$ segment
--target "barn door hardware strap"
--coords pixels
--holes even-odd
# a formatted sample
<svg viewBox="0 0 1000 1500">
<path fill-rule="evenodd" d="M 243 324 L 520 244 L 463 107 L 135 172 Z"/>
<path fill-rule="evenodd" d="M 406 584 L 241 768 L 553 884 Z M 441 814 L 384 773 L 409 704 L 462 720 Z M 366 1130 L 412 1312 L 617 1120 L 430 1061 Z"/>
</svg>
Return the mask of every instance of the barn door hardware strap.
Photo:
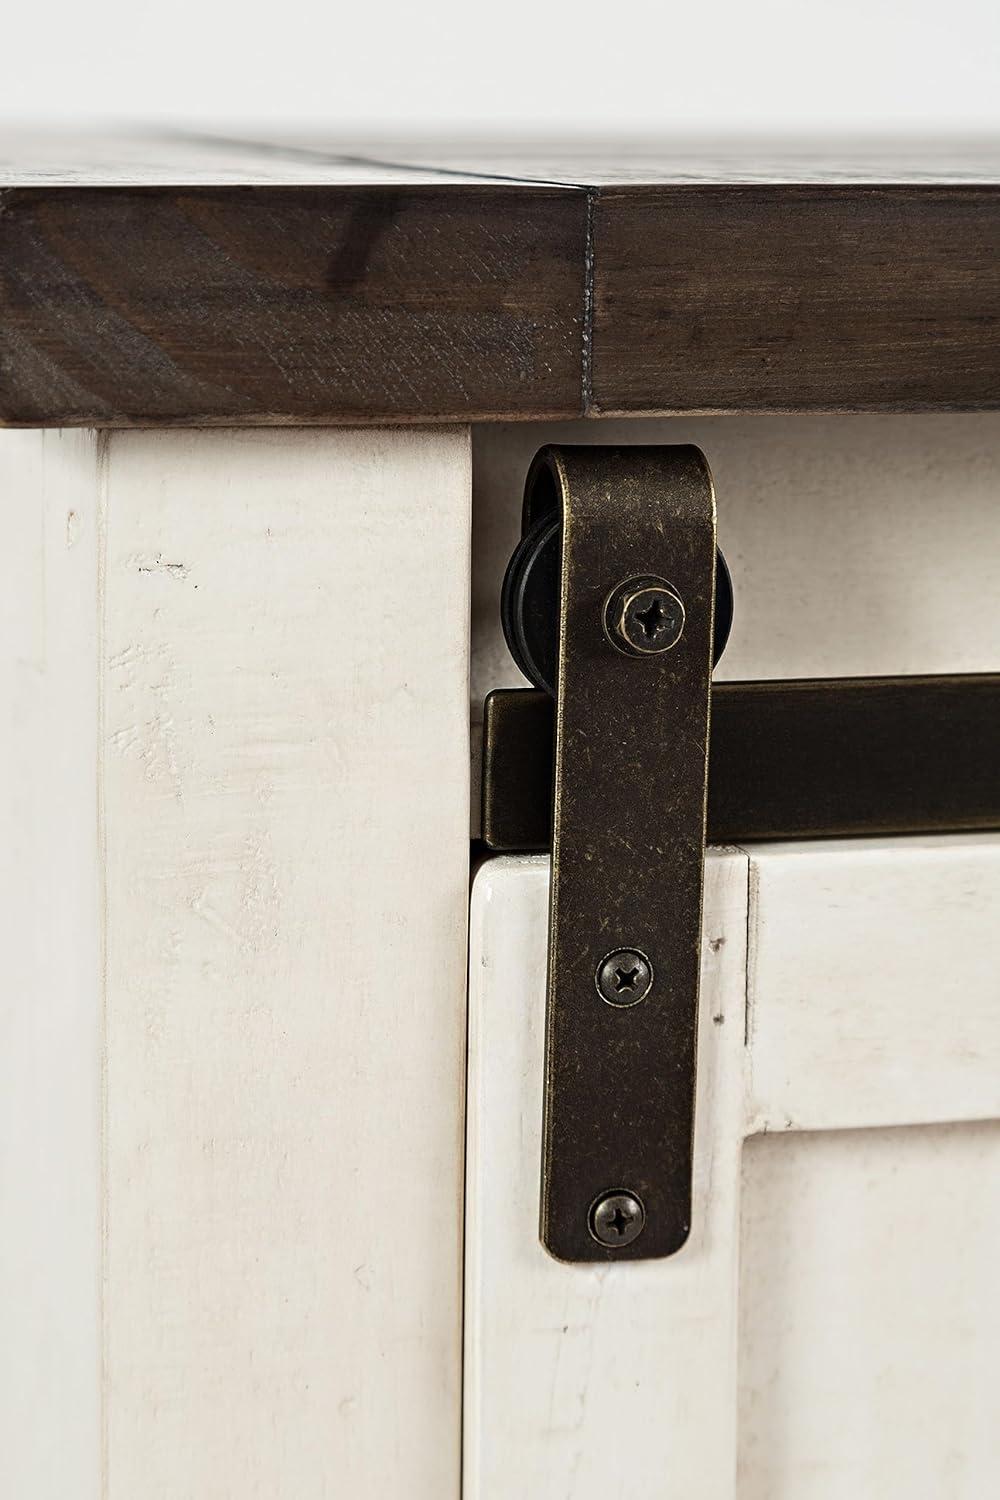
<svg viewBox="0 0 1000 1500">
<path fill-rule="evenodd" d="M 663 1257 L 679 1249 L 689 1233 L 710 694 L 716 602 L 715 506 L 710 472 L 697 448 L 545 448 L 534 462 L 526 488 L 523 539 L 512 560 L 504 585 L 504 629 L 518 663 L 556 701 L 541 1217 L 541 1239 L 553 1256 L 575 1262 Z M 725 636 L 730 608 L 728 578 L 720 568 L 718 635 Z"/>
</svg>

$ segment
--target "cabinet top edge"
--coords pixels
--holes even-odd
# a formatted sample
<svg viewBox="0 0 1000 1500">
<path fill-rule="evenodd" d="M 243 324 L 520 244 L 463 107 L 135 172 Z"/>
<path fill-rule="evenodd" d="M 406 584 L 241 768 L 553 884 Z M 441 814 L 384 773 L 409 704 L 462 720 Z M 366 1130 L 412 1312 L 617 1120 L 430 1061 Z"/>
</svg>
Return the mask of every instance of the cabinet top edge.
<svg viewBox="0 0 1000 1500">
<path fill-rule="evenodd" d="M 797 142 L 770 139 L 628 138 L 597 144 L 583 140 L 479 139 L 361 139 L 345 133 L 197 133 L 193 131 L 125 131 L 114 133 L 26 128 L 0 125 L 0 188 L 23 187 L 347 186 L 436 185 L 472 186 L 484 180 L 524 187 L 608 188 L 701 186 L 820 187 L 883 186 L 1000 186 L 1000 137 L 834 139 Z"/>
<path fill-rule="evenodd" d="M 611 146 L 328 141 L 302 137 L 271 141 L 188 134 L 61 135 L 0 129 L 0 427 L 399 424 L 695 413 L 975 411 L 1000 408 L 1000 140 L 815 146 L 619 142 Z"/>
</svg>

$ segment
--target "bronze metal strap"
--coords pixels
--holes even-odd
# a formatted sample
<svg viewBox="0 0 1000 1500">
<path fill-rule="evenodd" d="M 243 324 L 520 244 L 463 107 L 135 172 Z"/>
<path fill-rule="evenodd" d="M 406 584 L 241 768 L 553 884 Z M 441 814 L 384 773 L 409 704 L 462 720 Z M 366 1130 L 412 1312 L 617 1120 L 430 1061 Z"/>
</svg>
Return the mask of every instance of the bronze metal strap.
<svg viewBox="0 0 1000 1500">
<path fill-rule="evenodd" d="M 551 1254 L 571 1262 L 668 1256 L 684 1243 L 691 1220 L 691 1172 L 716 540 L 713 487 L 707 465 L 696 448 L 546 449 L 537 462 L 557 491 L 563 527 L 555 746 L 541 1236 Z"/>
</svg>

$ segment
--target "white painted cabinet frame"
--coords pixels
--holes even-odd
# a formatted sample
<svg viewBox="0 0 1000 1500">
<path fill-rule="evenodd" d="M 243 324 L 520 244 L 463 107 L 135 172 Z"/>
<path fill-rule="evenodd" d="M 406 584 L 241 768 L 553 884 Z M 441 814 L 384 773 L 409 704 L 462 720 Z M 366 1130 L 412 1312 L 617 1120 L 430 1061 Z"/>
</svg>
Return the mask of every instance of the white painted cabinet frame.
<svg viewBox="0 0 1000 1500">
<path fill-rule="evenodd" d="M 0 433 L 0 483 L 6 531 L 0 562 L 2 933 L 0 1196 L 0 1494 L 21 1500 L 305 1500 L 360 1494 L 379 1500 L 448 1500 L 459 1495 L 462 1135 L 468 877 L 468 611 L 470 463 L 468 430 Z"/>
<path fill-rule="evenodd" d="M 23 1500 L 398 1500 L 459 1500 L 462 1444 L 462 1231 L 466 1195 L 464 1500 L 582 1500 L 636 1492 L 652 1500 L 984 1500 L 1000 1475 L 1000 1299 L 995 1271 L 1000 1205 L 1000 838 L 986 837 L 712 851 L 707 863 L 694 1235 L 676 1260 L 619 1267 L 569 1267 L 548 1259 L 537 1237 L 547 889 L 545 860 L 492 860 L 473 888 L 467 1170 L 463 1181 L 468 833 L 469 431 L 211 430 L 0 434 L 0 695 L 0 883 L 4 977 L 0 992 L 0 1494 Z M 793 449 L 802 474 L 827 473 L 833 500 L 855 483 L 821 461 L 837 434 L 801 421 L 771 453 L 779 429 L 712 428 L 735 477 L 749 444 L 771 464 L 748 497 L 724 485 L 752 610 L 741 675 L 801 669 L 806 658 L 746 658 L 771 638 L 769 609 L 802 559 L 787 546 L 758 587 L 774 534 L 812 525 L 770 481 Z M 965 468 L 921 458 L 923 512 L 965 472 L 965 539 L 915 526 L 908 535 L 916 596 L 933 575 L 992 577 L 993 442 L 974 447 Z M 531 427 L 480 432 L 481 572 L 496 584 L 507 549 L 494 491 L 513 514 L 528 451 L 556 434 Z M 924 608 L 896 638 L 863 612 L 830 669 L 910 670 L 924 660 Z M 932 666 L 983 665 L 996 641 L 950 594 L 951 630 Z M 480 691 L 500 681 L 491 605 L 478 607 Z M 894 449 L 894 492 L 914 503 L 910 424 Z M 887 549 L 903 512 L 860 501 Z M 796 617 L 778 646 L 828 650 Z M 847 540 L 824 588 L 856 574 Z M 938 419 L 955 451 L 970 437 L 961 419 Z M 655 423 L 657 442 L 704 435 Z"/>
</svg>

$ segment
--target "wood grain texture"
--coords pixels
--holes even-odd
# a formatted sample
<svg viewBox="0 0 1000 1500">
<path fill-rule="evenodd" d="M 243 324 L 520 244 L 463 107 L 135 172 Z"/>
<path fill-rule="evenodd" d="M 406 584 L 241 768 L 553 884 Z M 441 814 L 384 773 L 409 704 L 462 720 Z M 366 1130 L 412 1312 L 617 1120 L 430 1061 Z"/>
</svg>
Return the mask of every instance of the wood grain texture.
<svg viewBox="0 0 1000 1500">
<path fill-rule="evenodd" d="M 559 1264 L 544 1252 L 537 1231 L 543 1078 L 548 861 L 524 857 L 488 860 L 476 873 L 471 907 L 469 1097 L 467 1162 L 464 1494 L 466 1500 L 595 1499 L 632 1494 L 673 1500 L 854 1500 L 858 1495 L 974 1500 L 996 1492 L 1000 1461 L 994 1369 L 1000 1315 L 995 1259 L 1000 1220 L 1000 1085 L 995 1064 L 1000 1040 L 1000 840 L 995 835 L 708 851 L 705 878 L 693 1230 L 687 1247 L 669 1260 L 603 1267 Z"/>
<path fill-rule="evenodd" d="M 98 480 L 100 439 L 93 433 L 0 433 L 0 491 L 4 498 L 4 544 L 0 554 L 0 937 L 4 968 L 0 997 L 0 1493 L 40 1500 L 107 1500 L 100 1482 L 101 1422 L 101 882 L 98 815 Z"/>
<path fill-rule="evenodd" d="M 996 1493 L 1000 1469 L 1000 1432 L 995 1367 L 1000 1338 L 1000 1289 L 995 1272 L 1000 1223 L 1000 1122 L 758 1136 L 745 1143 L 741 1199 L 738 1500 L 856 1500 L 860 1496 L 904 1496 L 909 1500 L 975 1500 Z"/>
<path fill-rule="evenodd" d="M 748 1014 L 748 1132 L 847 1129 L 1000 1118 L 1000 1073 L 994 1064 L 1000 1044 L 1000 834 L 983 834 L 905 839 L 868 839 L 752 848 Z"/>
<path fill-rule="evenodd" d="M 461 1430 L 462 1178 L 468 882 L 468 575 L 470 468 L 466 429 L 0 433 L 0 490 L 8 510 L 0 569 L 0 922 L 0 1494 L 7 1500 L 347 1500 L 459 1500 Z"/>
<path fill-rule="evenodd" d="M 712 850 L 706 860 L 692 1238 L 677 1257 L 624 1264 L 566 1264 L 546 1253 L 538 1234 L 542 1116 L 548 861 L 534 858 L 491 859 L 480 868 L 473 885 L 470 936 L 470 1029 L 467 1139 L 464 1500 L 603 1500 L 612 1496 L 647 1496 L 654 1500 L 734 1500 L 736 1460 L 739 1199 L 744 1107 L 744 1024 L 746 972 L 747 856 L 737 851 Z"/>
<path fill-rule="evenodd" d="M 993 188 L 789 187 L 614 188 L 602 193 L 596 208 L 594 305 L 593 408 L 596 412 L 889 410 L 980 409 L 1000 404 L 1000 194 Z"/>
<path fill-rule="evenodd" d="M 0 415 L 10 425 L 436 420 L 580 412 L 586 204 L 583 195 L 562 189 L 521 190 L 503 185 L 419 187 L 11 188 L 0 198 Z"/>
<path fill-rule="evenodd" d="M 462 1159 L 468 877 L 467 572 L 470 479 L 468 433 L 443 431 L 120 433 L 109 439 L 104 503 L 101 776 L 105 862 L 104 1361 L 108 1500 L 238 1497 L 242 1500 L 320 1500 L 349 1495 L 459 1500 Z"/>
<path fill-rule="evenodd" d="M 335 136 L 311 129 L 222 132 L 185 130 L 61 131 L 5 121 L 0 129 L 0 187 L 51 183 L 102 184 L 323 183 L 486 179 L 600 188 L 620 184 L 925 184 L 974 183 L 1000 185 L 1000 139 L 984 136 L 800 138 L 758 136 L 666 138 L 623 136 L 586 139 L 577 135 L 463 140 L 452 136 L 352 136 L 340 128 Z"/>
<path fill-rule="evenodd" d="M 668 150 L 640 144 L 596 150 L 209 139 L 36 140 L 0 137 L 0 424 L 26 426 L 460 421 L 696 412 L 970 410 L 1000 408 L 1000 162 L 995 145 L 848 151 L 841 158 L 769 148 Z"/>
</svg>

